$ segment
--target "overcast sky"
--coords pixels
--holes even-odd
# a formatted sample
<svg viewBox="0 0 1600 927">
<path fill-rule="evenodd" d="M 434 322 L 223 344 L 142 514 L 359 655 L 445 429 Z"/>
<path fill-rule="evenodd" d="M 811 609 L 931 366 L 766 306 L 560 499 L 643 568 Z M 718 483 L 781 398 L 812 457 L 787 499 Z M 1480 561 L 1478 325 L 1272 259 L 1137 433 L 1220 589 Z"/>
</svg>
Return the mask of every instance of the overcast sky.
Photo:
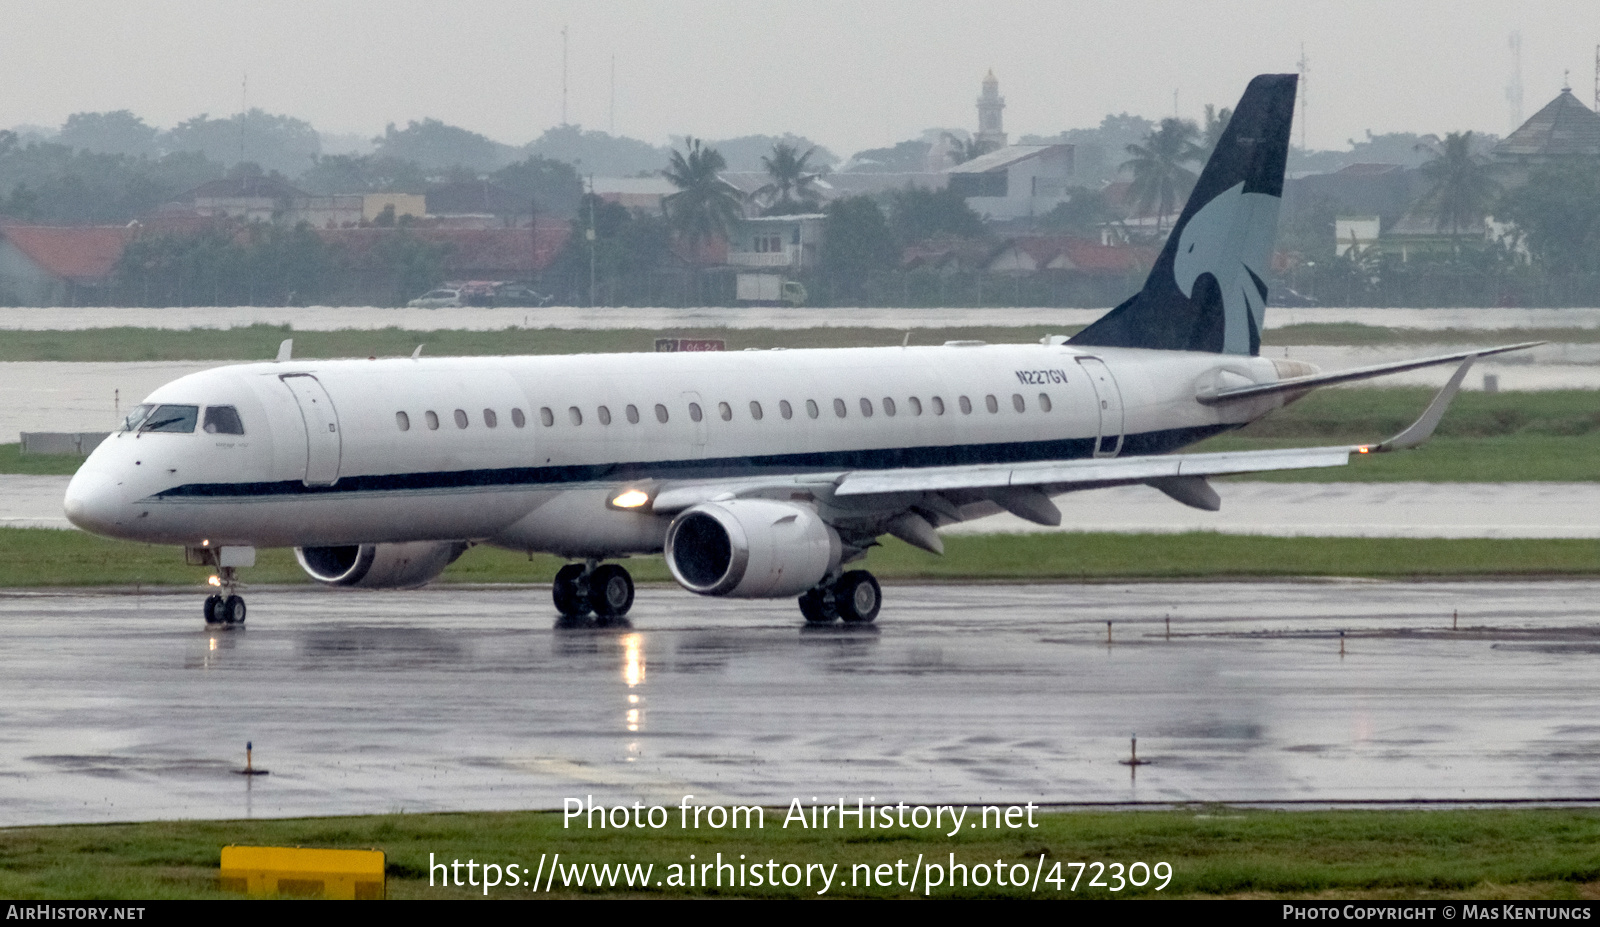
<svg viewBox="0 0 1600 927">
<path fill-rule="evenodd" d="M 1593 0 L 1439 2 L 1407 0 L 1177 2 L 804 0 L 633 2 L 540 0 L 256 0 L 134 0 L 0 0 L 0 125 L 59 125 L 73 112 L 129 109 L 163 129 L 202 112 L 221 117 L 238 111 L 246 74 L 249 106 L 303 118 L 324 131 L 380 135 L 386 123 L 433 117 L 518 145 L 563 120 L 562 27 L 569 40 L 567 120 L 600 130 L 612 126 L 612 63 L 615 59 L 615 132 L 661 143 L 683 133 L 713 138 L 794 131 L 843 155 L 909 138 L 932 126 L 975 127 L 974 103 L 983 73 L 993 68 L 1007 102 L 1004 125 L 1013 137 L 1095 125 L 1108 111 L 1160 117 L 1176 113 L 1198 119 L 1205 104 L 1231 105 L 1255 73 L 1296 71 L 1302 48 L 1310 63 L 1308 139 L 1311 148 L 1341 148 L 1367 130 L 1437 132 L 1471 129 L 1506 135 L 1511 114 L 1505 94 L 1514 70 L 1507 37 L 1520 31 L 1525 118 L 1556 95 L 1568 70 L 1577 97 L 1592 106 L 1600 5 Z"/>
</svg>

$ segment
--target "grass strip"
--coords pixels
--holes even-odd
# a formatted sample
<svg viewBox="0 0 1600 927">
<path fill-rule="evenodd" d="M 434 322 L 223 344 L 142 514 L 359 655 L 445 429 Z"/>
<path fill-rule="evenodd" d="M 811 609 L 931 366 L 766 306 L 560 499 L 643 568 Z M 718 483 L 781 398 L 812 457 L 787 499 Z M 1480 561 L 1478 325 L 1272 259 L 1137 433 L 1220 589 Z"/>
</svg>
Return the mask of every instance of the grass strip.
<svg viewBox="0 0 1600 927">
<path fill-rule="evenodd" d="M 916 581 L 1083 581 L 1346 576 L 1403 580 L 1466 577 L 1600 577 L 1600 539 L 1449 539 L 1276 537 L 1195 532 L 1179 534 L 1054 533 L 948 536 L 945 556 L 935 557 L 892 538 L 872 550 L 864 564 L 881 579 Z M 0 527 L 0 587 L 189 586 L 200 589 L 209 570 L 185 565 L 179 549 L 109 540 L 74 531 Z M 565 560 L 551 555 L 532 555 L 480 546 L 469 551 L 439 578 L 444 583 L 548 583 Z M 288 549 L 260 550 L 256 566 L 241 573 L 249 584 L 298 584 L 310 582 Z M 624 561 L 639 582 L 671 581 L 661 556 L 643 556 Z"/>
<path fill-rule="evenodd" d="M 651 352 L 657 337 L 723 339 L 728 350 L 780 348 L 823 348 L 901 345 L 908 330 L 861 327 L 823 327 L 806 329 L 728 328 L 622 329 L 611 330 L 526 328 L 512 327 L 496 331 L 374 329 L 370 330 L 294 331 L 289 326 L 256 325 L 238 328 L 169 330 L 126 327 L 72 331 L 7 331 L 0 339 L 0 361 L 134 362 L 139 361 L 235 361 L 274 358 L 281 340 L 293 337 L 295 358 L 407 357 L 422 343 L 426 356 L 550 355 L 588 353 Z M 987 326 L 912 329 L 911 344 L 928 345 L 950 340 L 982 340 L 994 343 L 1036 342 L 1047 334 L 1069 334 L 1075 330 L 1054 326 L 1007 327 Z"/>
<path fill-rule="evenodd" d="M 39 475 L 73 475 L 86 458 L 71 454 L 22 454 L 20 442 L 0 445 L 0 474 Z"/>
<path fill-rule="evenodd" d="M 929 862 L 966 864 L 968 885 L 933 889 L 932 897 L 1095 898 L 1592 899 L 1600 896 L 1600 811 L 1580 809 L 1271 812 L 1212 806 L 1169 811 L 1038 813 L 1033 826 L 1017 830 L 965 829 L 952 838 L 929 830 L 781 827 L 786 809 L 766 809 L 764 828 L 736 830 L 681 827 L 676 805 L 670 805 L 669 825 L 660 829 L 564 828 L 562 814 L 551 812 L 416 814 L 259 821 L 192 821 L 0 829 L 0 897 L 67 899 L 228 898 L 215 888 L 221 847 L 228 844 L 380 849 L 387 855 L 389 898 L 696 897 L 818 897 L 818 887 L 733 887 L 671 886 L 673 865 L 725 862 L 838 865 L 830 897 L 911 898 L 909 888 L 856 886 L 869 867 L 899 864 L 902 883 L 919 854 Z M 595 884 L 591 871 L 584 887 L 556 885 L 551 894 L 522 887 L 442 887 L 431 862 L 465 861 L 537 868 L 541 854 L 558 854 L 563 865 L 644 864 L 654 866 L 643 889 Z M 1173 877 L 1164 889 L 1128 887 L 1118 892 L 1088 886 L 1092 869 L 1073 891 L 1074 863 L 1169 863 Z M 993 869 L 996 861 L 1027 866 L 1027 887 L 974 886 L 972 866 Z M 1030 878 L 1042 855 L 1044 862 L 1037 892 Z M 1053 871 L 1063 878 L 1059 888 L 1047 881 Z"/>
<path fill-rule="evenodd" d="M 218 361 L 273 358 L 283 338 L 295 339 L 294 356 L 308 358 L 407 356 L 422 343 L 428 356 L 650 352 L 657 337 L 724 339 L 729 351 L 750 348 L 826 348 L 900 345 L 909 330 L 912 344 L 928 345 L 950 340 L 979 340 L 995 343 L 1032 343 L 1049 334 L 1075 334 L 1079 327 L 1052 325 L 1024 326 L 982 325 L 895 329 L 872 327 L 820 327 L 804 329 L 743 328 L 595 329 L 528 328 L 514 324 L 525 318 L 537 325 L 537 312 L 507 314 L 508 327 L 497 331 L 377 329 L 298 331 L 287 325 L 261 324 L 224 329 L 171 330 L 129 327 L 59 331 L 8 330 L 0 341 L 0 361 Z M 1583 328 L 1434 330 L 1372 326 L 1350 323 L 1309 323 L 1266 330 L 1261 343 L 1269 347 L 1305 345 L 1497 345 L 1541 340 L 1563 343 L 1600 342 L 1600 329 Z"/>
<path fill-rule="evenodd" d="M 1592 343 L 1600 341 L 1600 329 L 1572 327 L 1483 329 L 1432 329 L 1374 326 L 1355 323 L 1304 323 L 1266 329 L 1262 334 L 1262 344 L 1270 346 L 1319 345 L 1375 346 L 1386 345 L 1500 345 L 1536 341 L 1563 343 Z"/>
</svg>

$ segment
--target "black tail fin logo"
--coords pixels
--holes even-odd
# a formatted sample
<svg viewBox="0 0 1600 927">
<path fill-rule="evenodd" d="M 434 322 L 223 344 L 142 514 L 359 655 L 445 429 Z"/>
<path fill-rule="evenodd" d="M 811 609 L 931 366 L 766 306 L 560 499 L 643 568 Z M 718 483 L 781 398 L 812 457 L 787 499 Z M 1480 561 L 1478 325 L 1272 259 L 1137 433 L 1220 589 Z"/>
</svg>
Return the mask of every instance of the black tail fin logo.
<svg viewBox="0 0 1600 927">
<path fill-rule="evenodd" d="M 1297 77 L 1291 75 L 1261 75 L 1251 81 L 1141 291 L 1069 340 L 1072 344 L 1257 355 L 1267 295 L 1264 279 L 1270 261 L 1282 189 Z"/>
</svg>

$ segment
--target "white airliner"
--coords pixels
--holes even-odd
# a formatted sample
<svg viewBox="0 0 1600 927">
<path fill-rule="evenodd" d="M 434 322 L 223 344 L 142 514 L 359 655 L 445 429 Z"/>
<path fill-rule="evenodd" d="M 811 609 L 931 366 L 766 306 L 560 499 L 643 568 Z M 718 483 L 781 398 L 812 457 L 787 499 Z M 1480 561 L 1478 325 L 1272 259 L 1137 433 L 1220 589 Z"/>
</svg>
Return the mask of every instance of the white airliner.
<svg viewBox="0 0 1600 927">
<path fill-rule="evenodd" d="M 689 591 L 709 596 L 797 597 L 807 622 L 871 622 L 880 611 L 880 586 L 866 570 L 848 569 L 885 533 L 935 553 L 943 551 L 937 527 L 1004 511 L 1049 526 L 1061 521 L 1051 496 L 1080 489 L 1142 483 L 1204 510 L 1220 505 L 1209 475 L 1341 465 L 1351 454 L 1413 446 L 1430 435 L 1474 358 L 1516 346 L 1324 374 L 1305 363 L 1257 356 L 1267 287 L 1263 282 L 1276 222 L 1295 91 L 1294 75 L 1262 75 L 1251 82 L 1142 291 L 1076 336 L 1029 344 L 628 355 L 295 361 L 229 366 L 181 378 L 153 392 L 89 458 L 70 483 L 64 509 L 71 522 L 98 535 L 184 546 L 191 563 L 216 568 L 204 610 L 208 623 L 244 621 L 237 570 L 253 565 L 257 547 L 293 547 L 308 574 L 329 585 L 376 588 L 428 583 L 472 544 L 553 553 L 575 560 L 556 574 L 552 596 L 561 615 L 618 618 L 633 604 L 633 580 L 614 559 L 663 551 L 672 576 Z M 1415 426 L 1385 444 L 1230 453 L 1173 454 L 1185 445 L 1247 424 L 1316 387 L 1451 361 L 1462 366 Z"/>
</svg>

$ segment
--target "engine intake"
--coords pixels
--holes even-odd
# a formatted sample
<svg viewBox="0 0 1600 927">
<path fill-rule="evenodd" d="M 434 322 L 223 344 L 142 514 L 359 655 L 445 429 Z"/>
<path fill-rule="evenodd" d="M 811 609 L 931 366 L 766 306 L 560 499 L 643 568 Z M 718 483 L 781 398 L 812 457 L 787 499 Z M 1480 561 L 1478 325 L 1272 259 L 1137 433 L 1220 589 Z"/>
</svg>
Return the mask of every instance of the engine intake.
<svg viewBox="0 0 1600 927">
<path fill-rule="evenodd" d="M 684 588 L 702 595 L 762 598 L 793 596 L 810 589 L 840 565 L 841 543 L 837 533 L 810 507 L 781 502 L 751 499 L 699 504 L 682 512 L 669 527 L 665 543 L 665 558 L 671 574 Z"/>
<path fill-rule="evenodd" d="M 470 546 L 465 542 L 409 542 L 383 544 L 296 548 L 296 558 L 302 568 L 315 580 L 330 586 L 376 589 L 391 588 L 413 588 L 427 584 L 458 558 Z"/>
</svg>

